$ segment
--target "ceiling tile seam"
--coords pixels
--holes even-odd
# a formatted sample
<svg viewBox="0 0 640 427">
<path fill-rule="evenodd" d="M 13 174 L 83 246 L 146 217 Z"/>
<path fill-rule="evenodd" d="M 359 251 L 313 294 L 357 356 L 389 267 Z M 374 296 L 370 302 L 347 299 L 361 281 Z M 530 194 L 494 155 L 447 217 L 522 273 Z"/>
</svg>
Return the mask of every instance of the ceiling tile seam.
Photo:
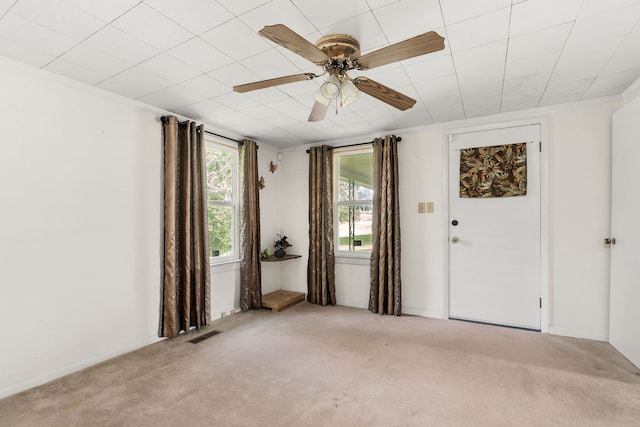
<svg viewBox="0 0 640 427">
<path fill-rule="evenodd" d="M 135 65 L 136 66 L 148 61 L 164 53 L 168 54 L 172 58 L 183 64 L 188 66 L 198 71 L 200 70 L 179 58 L 168 52 L 171 50 L 195 39 L 197 39 L 206 43 L 210 46 L 211 45 L 201 38 L 196 35 L 195 36 L 173 47 L 160 52 L 159 54 L 149 58 Z M 230 64 L 226 64 L 219 67 L 211 69 L 205 72 L 201 72 L 202 74 L 206 74 L 210 72 L 214 71 L 225 66 Z M 212 46 L 216 51 L 222 54 L 227 57 L 231 60 L 234 60 L 229 57 L 223 52 L 221 52 Z"/>
<path fill-rule="evenodd" d="M 13 4 L 10 6 L 8 8 L 5 12 L 5 13 L 0 16 L 0 22 L 18 2 L 20 0 L 15 0 Z"/>
<path fill-rule="evenodd" d="M 181 82 L 172 84 L 168 86 L 158 89 L 133 99 L 139 100 L 142 98 L 153 95 L 157 93 L 177 86 L 181 86 L 180 89 L 189 92 L 193 93 L 197 95 L 199 93 L 180 85 L 184 82 L 191 79 L 186 79 Z M 187 104 L 181 105 L 174 108 L 179 108 L 195 104 L 203 101 L 198 101 L 191 104 Z M 164 78 L 154 73 L 150 73 L 157 77 Z M 209 97 L 204 99 L 210 99 Z"/>
<path fill-rule="evenodd" d="M 240 62 L 248 59 L 263 53 L 269 51 L 269 49 L 264 49 L 266 50 L 260 50 L 259 52 L 253 53 L 248 56 L 237 59 L 233 58 L 236 62 L 240 63 Z M 258 34 L 253 30 L 254 29 L 242 20 L 243 19 L 237 18 L 233 18 L 235 19 L 244 26 L 253 34 Z M 265 43 L 266 42 L 268 46 L 272 45 L 276 47 L 280 45 L 274 43 L 274 42 L 265 39 Z"/>
<path fill-rule="evenodd" d="M 138 62 L 123 70 L 117 73 L 112 75 L 101 81 L 96 83 L 94 86 L 100 85 L 101 84 L 128 71 L 129 71 L 140 65 L 165 53 L 165 51 L 159 51 L 158 53 L 140 62 Z M 160 50 L 156 48 L 137 38 L 137 40 L 155 49 Z M 119 31 L 123 31 L 115 27 L 112 27 Z M 157 74 L 151 73 L 159 77 Z M 129 33 L 124 33 L 127 34 Z"/>
<path fill-rule="evenodd" d="M 456 67 L 454 57 L 454 53 L 451 49 L 451 47 L 449 44 L 449 49 L 451 53 L 451 60 L 454 71 L 454 74 L 456 78 L 456 82 L 458 90 L 458 93 L 460 100 L 464 117 L 467 118 L 467 116 L 463 98 L 462 97 L 462 93 L 460 88 L 460 84 Z M 446 22 L 444 26 L 445 35 L 446 40 L 449 40 L 448 31 L 448 27 Z M 444 16 L 442 8 L 441 0 L 438 0 L 438 3 L 443 21 L 444 23 Z"/>
<path fill-rule="evenodd" d="M 215 0 L 218 5 L 219 5 L 226 10 L 232 15 L 236 18 L 240 18 L 242 16 L 252 12 L 268 4 L 273 2 L 273 0 L 268 1 L 239 14 L 235 14 L 233 11 L 228 8 L 223 4 Z M 225 21 L 228 22 L 230 21 Z"/>
<path fill-rule="evenodd" d="M 404 74 L 411 83 L 411 85 L 417 94 L 419 99 L 430 118 L 432 122 L 435 122 L 433 115 L 427 106 L 427 104 L 421 94 L 416 87 L 415 82 L 411 78 L 404 65 L 401 60 L 400 65 Z M 375 19 L 379 27 L 382 28 L 376 16 L 372 10 L 373 19 Z M 398 120 L 402 123 L 402 119 L 396 115 L 394 111 L 390 111 L 396 118 Z M 385 38 L 388 44 L 390 42 L 385 33 Z M 369 5 L 369 3 L 366 4 Z M 384 35 L 384 30 L 383 33 Z"/>
<path fill-rule="evenodd" d="M 507 66 L 507 60 L 509 52 L 510 37 L 511 29 L 512 16 L 513 8 L 513 0 L 512 0 L 509 13 L 509 19 L 507 35 L 507 39 L 503 70 L 501 90 L 500 99 L 499 112 L 502 112 L 504 92 L 505 85 L 505 81 Z"/>
<path fill-rule="evenodd" d="M 285 55 L 279 50 L 280 45 L 276 45 L 271 49 L 276 52 L 276 54 L 280 56 L 278 59 L 283 58 L 293 67 L 291 72 L 295 71 L 300 74 L 304 70 Z M 251 58 L 257 55 L 253 55 L 250 57 L 246 58 L 242 60 L 243 61 Z M 271 52 L 268 50 L 261 53 L 269 52 Z M 319 76 L 326 74 L 324 73 Z M 238 61 L 236 62 L 242 62 Z"/>
<path fill-rule="evenodd" d="M 614 50 L 609 57 L 602 67 L 600 68 L 595 77 L 582 94 L 579 99 L 581 101 L 588 92 L 593 84 L 597 81 L 598 78 L 611 60 L 615 54 L 620 48 L 629 36 L 634 32 L 637 27 L 640 27 L 640 17 L 638 19 L 631 29 Z"/>
<path fill-rule="evenodd" d="M 295 4 L 293 0 L 289 0 L 289 2 L 295 9 L 299 11 L 302 16 L 304 16 L 304 17 L 317 32 L 320 32 L 320 30 L 310 18 Z"/>
<path fill-rule="evenodd" d="M 224 52 L 220 51 L 217 47 L 213 45 L 198 35 L 193 38 L 188 40 L 186 40 L 182 43 L 178 45 L 173 48 L 167 50 L 167 51 L 173 49 L 174 49 L 182 44 L 183 44 L 196 38 L 205 43 L 209 46 L 216 50 L 218 52 L 231 60 L 231 62 L 224 65 L 220 67 L 217 67 L 209 71 L 206 72 L 208 73 L 214 71 L 227 65 L 228 65 L 233 62 L 238 62 L 229 56 Z M 172 57 L 174 56 L 170 54 Z"/>
<path fill-rule="evenodd" d="M 377 24 L 380 31 L 383 35 L 386 41 L 386 44 L 375 46 L 370 47 L 370 51 L 390 45 L 390 42 L 383 28 L 379 22 L 374 12 L 370 10 L 368 12 L 364 12 L 360 14 L 352 16 L 346 19 L 339 21 L 331 26 L 337 25 L 336 26 L 343 23 L 351 20 L 356 19 L 369 14 L 373 17 Z M 368 52 L 362 52 L 365 53 L 370 53 Z"/>
<path fill-rule="evenodd" d="M 110 79 L 115 77 L 151 60 L 160 56 L 165 53 L 175 60 L 180 62 L 183 64 L 190 66 L 190 65 L 178 58 L 168 52 L 176 47 L 181 45 L 196 38 L 204 42 L 213 47 L 212 45 L 205 40 L 196 35 L 193 37 L 184 41 L 177 45 L 171 48 L 169 48 L 163 51 L 161 50 L 156 54 L 142 61 L 138 62 L 123 70 L 96 83 L 94 86 L 100 85 Z M 200 74 L 196 76 L 183 80 L 172 85 L 147 94 L 142 96 L 150 95 L 154 93 L 185 82 L 191 79 L 205 75 L 209 76 L 221 84 L 225 84 L 209 74 L 209 73 L 225 66 L 221 67 L 218 67 L 206 72 L 201 72 L 199 69 Z M 139 41 L 155 49 L 158 49 L 141 40 L 137 39 Z M 165 78 L 155 73 L 152 72 L 152 74 L 158 77 Z M 129 34 L 121 30 L 116 27 L 112 27 L 126 34 Z M 223 52 L 219 52 L 221 53 L 226 56 Z M 225 92 L 225 94 L 230 92 Z M 87 40 L 85 39 L 83 42 Z"/>
<path fill-rule="evenodd" d="M 481 17 L 494 13 L 503 9 L 510 8 L 513 6 L 513 1 L 512 4 L 508 6 L 498 7 L 500 8 L 493 9 L 484 13 L 467 18 L 457 21 L 449 23 L 445 22 L 444 13 L 442 16 L 445 26 L 450 25 L 456 25 L 462 23 Z M 442 12 L 442 7 L 441 10 Z"/>
<path fill-rule="evenodd" d="M 415 82 L 411 78 L 407 72 L 405 66 L 401 60 L 400 65 L 405 75 L 411 83 L 411 85 L 417 94 L 417 96 L 420 100 L 432 122 L 435 122 L 434 118 L 432 114 L 427 106 L 427 104 L 418 90 L 415 85 Z M 384 35 L 386 40 L 389 44 L 389 40 L 380 23 L 377 17 L 371 8 L 369 7 L 374 18 L 374 19 Z M 394 111 L 391 112 L 398 120 L 402 122 L 402 120 L 396 115 Z M 367 5 L 369 6 L 368 0 Z"/>
<path fill-rule="evenodd" d="M 383 35 L 386 41 L 387 45 L 389 45 L 390 41 L 387 35 L 377 17 L 376 13 L 370 7 L 368 2 L 366 2 L 367 6 L 368 6 L 371 14 L 377 25 L 380 31 Z M 377 48 L 372 46 L 372 51 L 376 49 Z M 380 46 L 379 48 L 383 47 L 385 46 Z M 379 8 L 380 9 L 383 7 Z"/>
<path fill-rule="evenodd" d="M 568 33 L 566 38 L 555 62 L 553 68 L 545 85 L 545 87 L 536 105 L 537 108 L 539 108 L 542 101 L 543 100 L 555 71 L 562 55 L 570 38 L 576 23 L 577 18 L 584 3 L 584 0 L 583 1 L 576 14 L 576 18 L 573 19 L 571 28 Z"/>
<path fill-rule="evenodd" d="M 203 75 L 210 77 L 223 85 L 223 83 L 206 73 L 198 70 L 200 74 L 196 76 L 182 80 L 178 82 L 173 82 L 158 74 L 150 71 L 147 71 L 154 76 L 168 81 L 172 83 L 168 86 L 152 91 L 133 99 L 138 100 L 147 96 L 149 96 L 161 91 L 180 85 L 185 82 Z M 97 86 L 134 68 L 161 55 L 166 52 L 161 52 L 143 61 L 129 67 L 122 71 L 94 84 L 93 86 Z M 198 93 L 194 91 L 183 86 L 182 89 L 196 94 Z M 181 108 L 193 104 L 185 104 L 175 108 Z M 221 94 L 216 96 L 219 96 L 230 93 L 231 91 Z M 214 99 L 210 97 L 205 99 L 209 99 L 213 100 Z M 173 58 L 181 62 L 183 62 L 175 58 L 170 55 Z M 80 65 L 74 64 L 78 66 Z"/>
<path fill-rule="evenodd" d="M 403 113 L 401 111 L 395 112 L 397 111 L 391 111 L 391 112 L 396 118 L 398 122 L 402 124 L 405 129 L 409 129 L 409 128 L 413 127 L 405 122 L 400 115 Z M 435 121 L 432 116 L 424 102 L 422 102 L 422 107 L 426 110 L 430 117 L 432 122 L 436 122 Z M 413 108 L 419 107 L 416 105 Z"/>
<path fill-rule="evenodd" d="M 146 6 L 150 7 L 152 9 L 183 29 L 188 32 L 196 36 L 200 35 L 219 27 L 239 17 L 236 16 L 236 15 L 229 11 L 233 17 L 225 21 L 211 27 L 206 30 L 199 33 L 195 33 L 188 28 L 176 21 L 170 16 L 155 8 L 150 4 L 143 0 L 141 3 L 144 2 Z M 219 5 L 224 8 L 225 7 L 219 4 L 221 3 L 215 2 Z M 225 8 L 225 10 L 229 10 Z"/>
<path fill-rule="evenodd" d="M 128 13 L 132 10 L 140 5 L 144 1 L 140 1 L 131 7 L 109 22 L 106 23 L 98 29 L 63 52 L 56 57 L 51 60 L 39 68 L 43 69 L 64 56 L 72 50 L 88 40 L 109 26 L 118 19 Z M 77 8 L 79 10 L 98 19 L 100 19 L 81 9 Z M 105 79 L 95 84 L 96 85 L 101 83 L 108 79 Z M 16 0 L 15 5 L 19 0 Z M 141 40 L 141 42 L 146 43 Z M 73 64 L 78 66 L 78 64 Z"/>
<path fill-rule="evenodd" d="M 425 109 L 430 119 L 434 122 L 435 122 L 434 118 L 427 105 L 427 103 L 420 92 L 418 90 L 415 85 L 415 82 L 411 79 L 406 71 L 405 67 L 402 63 L 400 64 L 402 68 L 404 73 L 407 77 L 411 83 L 411 87 L 412 86 Z M 399 117 L 398 120 L 402 120 Z M 395 116 L 395 112 L 391 111 L 393 112 Z"/>
</svg>

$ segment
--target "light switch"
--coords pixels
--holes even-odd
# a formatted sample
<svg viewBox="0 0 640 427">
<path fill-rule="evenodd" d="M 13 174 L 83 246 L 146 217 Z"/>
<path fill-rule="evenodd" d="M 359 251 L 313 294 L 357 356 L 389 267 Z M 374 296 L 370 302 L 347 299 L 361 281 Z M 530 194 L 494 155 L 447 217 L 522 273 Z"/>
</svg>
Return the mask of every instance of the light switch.
<svg viewBox="0 0 640 427">
<path fill-rule="evenodd" d="M 434 202 L 427 202 L 426 207 L 426 212 L 429 213 L 433 213 L 434 211 Z"/>
<path fill-rule="evenodd" d="M 425 213 L 426 209 L 425 202 L 419 202 L 418 205 L 418 213 Z"/>
</svg>

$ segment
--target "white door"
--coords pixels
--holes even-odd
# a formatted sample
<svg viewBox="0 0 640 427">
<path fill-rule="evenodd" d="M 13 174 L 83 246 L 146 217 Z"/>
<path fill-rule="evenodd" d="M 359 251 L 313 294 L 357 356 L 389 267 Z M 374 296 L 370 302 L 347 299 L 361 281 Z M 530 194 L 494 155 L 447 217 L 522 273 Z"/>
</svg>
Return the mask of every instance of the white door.
<svg viewBox="0 0 640 427">
<path fill-rule="evenodd" d="M 540 196 L 540 150 L 541 132 L 539 124 L 449 135 L 449 318 L 468 320 L 540 330 L 541 261 Z M 525 196 L 478 198 L 460 197 L 460 161 L 462 149 L 514 144 L 526 142 L 527 191 Z"/>
<path fill-rule="evenodd" d="M 609 342 L 638 367 L 640 366 L 640 227 L 638 223 L 640 216 L 640 196 L 636 179 L 637 161 L 640 155 L 640 98 L 613 115 L 612 189 L 612 235 L 615 239 L 615 245 L 611 245 L 610 315 Z"/>
</svg>

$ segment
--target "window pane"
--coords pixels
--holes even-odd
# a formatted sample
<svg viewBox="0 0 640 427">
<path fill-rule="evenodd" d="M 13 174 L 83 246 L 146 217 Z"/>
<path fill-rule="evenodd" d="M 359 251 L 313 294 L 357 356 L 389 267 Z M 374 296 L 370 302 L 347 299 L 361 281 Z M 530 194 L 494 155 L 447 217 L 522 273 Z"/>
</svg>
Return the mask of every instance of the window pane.
<svg viewBox="0 0 640 427">
<path fill-rule="evenodd" d="M 219 256 L 229 256 L 233 255 L 233 207 L 227 206 L 208 206 L 209 244 L 210 255 L 214 257 Z"/>
<path fill-rule="evenodd" d="M 365 154 L 342 155 L 338 157 L 339 177 L 338 201 L 342 202 L 356 200 L 373 200 L 372 177 L 372 153 L 363 153 Z"/>
<path fill-rule="evenodd" d="M 338 206 L 338 251 L 370 252 L 372 247 L 372 205 L 356 206 Z"/>
<path fill-rule="evenodd" d="M 206 156 L 208 199 L 218 201 L 224 201 L 229 202 L 233 200 L 233 154 L 229 152 L 207 147 L 206 152 Z"/>
</svg>

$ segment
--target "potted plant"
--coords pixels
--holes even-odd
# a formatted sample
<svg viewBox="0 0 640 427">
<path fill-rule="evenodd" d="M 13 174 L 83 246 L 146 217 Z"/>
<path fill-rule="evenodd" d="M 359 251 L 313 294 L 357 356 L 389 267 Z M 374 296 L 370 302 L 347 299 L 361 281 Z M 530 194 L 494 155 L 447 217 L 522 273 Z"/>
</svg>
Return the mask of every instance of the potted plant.
<svg viewBox="0 0 640 427">
<path fill-rule="evenodd" d="M 287 248 L 292 246 L 287 240 L 287 236 L 280 233 L 277 235 L 278 239 L 274 241 L 274 248 L 275 250 L 274 255 L 279 258 L 285 257 Z"/>
</svg>

